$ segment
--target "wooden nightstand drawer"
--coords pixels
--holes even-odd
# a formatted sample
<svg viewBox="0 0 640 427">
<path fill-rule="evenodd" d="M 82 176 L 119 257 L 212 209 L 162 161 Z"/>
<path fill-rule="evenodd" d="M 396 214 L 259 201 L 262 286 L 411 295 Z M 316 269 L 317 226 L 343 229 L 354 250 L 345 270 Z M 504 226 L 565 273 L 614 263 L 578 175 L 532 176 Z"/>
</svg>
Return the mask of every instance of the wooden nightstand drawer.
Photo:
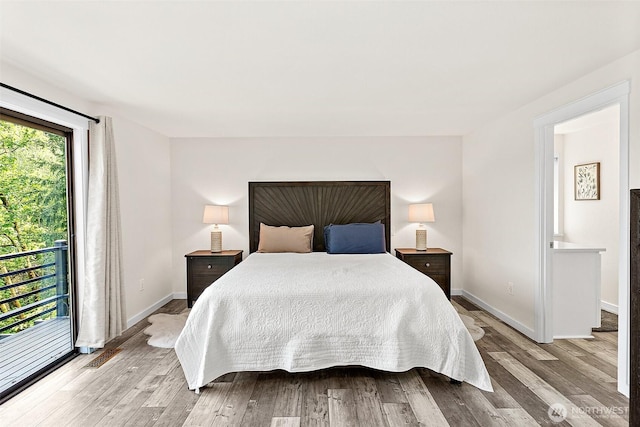
<svg viewBox="0 0 640 427">
<path fill-rule="evenodd" d="M 191 307 L 204 290 L 236 265 L 242 261 L 242 250 L 229 250 L 215 253 L 205 250 L 200 250 L 185 255 L 187 262 L 187 299 L 188 307 Z"/>
<path fill-rule="evenodd" d="M 197 276 L 210 276 L 221 275 L 228 271 L 230 266 L 234 266 L 232 262 L 231 264 L 224 259 L 217 259 L 212 257 L 204 258 L 197 258 L 195 257 L 191 260 L 192 264 L 193 274 Z"/>
<path fill-rule="evenodd" d="M 425 251 L 418 251 L 414 249 L 406 248 L 398 248 L 396 251 L 396 257 L 400 259 L 417 270 L 428 276 L 438 284 L 450 300 L 450 263 L 452 253 L 440 248 L 429 248 Z"/>
<path fill-rule="evenodd" d="M 413 267 L 426 274 L 433 273 L 442 273 L 446 274 L 450 268 L 450 258 L 447 256 L 419 256 L 411 256 L 406 258 L 405 262 Z"/>
</svg>

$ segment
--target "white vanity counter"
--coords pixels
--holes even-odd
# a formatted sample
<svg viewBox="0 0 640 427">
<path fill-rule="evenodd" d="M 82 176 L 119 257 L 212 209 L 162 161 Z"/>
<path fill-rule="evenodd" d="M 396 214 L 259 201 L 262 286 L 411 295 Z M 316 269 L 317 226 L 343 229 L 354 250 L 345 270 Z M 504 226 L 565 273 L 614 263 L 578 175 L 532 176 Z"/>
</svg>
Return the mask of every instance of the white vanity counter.
<svg viewBox="0 0 640 427">
<path fill-rule="evenodd" d="M 553 282 L 554 338 L 581 338 L 592 337 L 591 328 L 600 326 L 601 272 L 601 258 L 600 253 L 605 251 L 605 248 L 592 247 L 571 243 L 554 241 L 552 278 Z"/>
<path fill-rule="evenodd" d="M 557 252 L 595 252 L 599 253 L 604 252 L 607 250 L 604 248 L 592 247 L 579 244 L 572 243 L 559 241 L 553 241 L 553 250 Z"/>
</svg>

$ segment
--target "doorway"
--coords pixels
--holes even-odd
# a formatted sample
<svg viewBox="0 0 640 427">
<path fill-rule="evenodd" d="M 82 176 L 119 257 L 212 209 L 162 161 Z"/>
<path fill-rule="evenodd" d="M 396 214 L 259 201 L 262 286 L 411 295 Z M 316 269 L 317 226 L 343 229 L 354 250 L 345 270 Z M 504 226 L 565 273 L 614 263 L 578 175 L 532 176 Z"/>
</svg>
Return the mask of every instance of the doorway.
<svg viewBox="0 0 640 427">
<path fill-rule="evenodd" d="M 618 347 L 618 389 L 623 395 L 629 396 L 629 332 L 628 327 L 629 305 L 628 297 L 629 287 L 629 192 L 629 104 L 630 82 L 624 81 L 541 116 L 534 121 L 536 158 L 536 214 L 537 218 L 536 237 L 538 272 L 538 290 L 536 294 L 536 334 L 539 342 L 553 342 L 553 314 L 552 249 L 554 237 L 554 185 L 554 127 L 562 122 L 615 105 L 619 105 L 620 126 L 619 151 L 619 228 L 618 302 L 619 322 Z"/>
<path fill-rule="evenodd" d="M 0 369 L 3 373 L 0 383 L 0 401 L 4 400 L 52 368 L 75 354 L 73 343 L 75 337 L 74 306 L 74 231 L 71 169 L 73 129 L 4 109 L 0 109 Z"/>
<path fill-rule="evenodd" d="M 617 321 L 614 329 L 609 319 L 615 320 L 618 313 L 619 222 L 619 180 L 620 112 L 619 103 L 558 124 L 554 126 L 554 240 L 589 247 L 605 248 L 600 254 L 601 262 L 600 288 L 595 291 L 599 297 L 598 305 L 604 310 L 605 328 L 599 323 L 593 326 L 599 327 L 601 331 L 617 329 Z M 587 197 L 576 194 L 576 186 L 579 182 L 581 172 L 590 169 L 596 172 L 593 193 Z"/>
</svg>

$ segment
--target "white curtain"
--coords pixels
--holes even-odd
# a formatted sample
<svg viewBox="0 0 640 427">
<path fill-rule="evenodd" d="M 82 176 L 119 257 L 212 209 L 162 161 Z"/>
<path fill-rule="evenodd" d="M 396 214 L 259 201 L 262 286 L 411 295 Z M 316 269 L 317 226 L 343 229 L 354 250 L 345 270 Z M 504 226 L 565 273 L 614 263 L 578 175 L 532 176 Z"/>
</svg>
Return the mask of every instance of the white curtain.
<svg viewBox="0 0 640 427">
<path fill-rule="evenodd" d="M 82 288 L 79 329 L 76 347 L 100 348 L 111 339 L 121 334 L 126 324 L 123 300 L 123 284 L 121 266 L 121 235 L 116 158 L 111 117 L 101 117 L 99 123 L 90 122 L 89 151 L 89 177 L 87 207 L 86 255 L 85 268 L 85 282 Z"/>
</svg>

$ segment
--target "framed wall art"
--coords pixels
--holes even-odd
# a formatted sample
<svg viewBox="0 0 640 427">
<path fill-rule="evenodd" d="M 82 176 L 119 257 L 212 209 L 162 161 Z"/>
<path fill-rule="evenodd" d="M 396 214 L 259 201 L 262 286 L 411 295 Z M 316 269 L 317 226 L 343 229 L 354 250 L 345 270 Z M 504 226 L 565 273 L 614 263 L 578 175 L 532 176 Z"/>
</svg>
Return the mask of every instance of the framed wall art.
<svg viewBox="0 0 640 427">
<path fill-rule="evenodd" d="M 574 166 L 574 188 L 575 200 L 600 200 L 600 162 L 595 162 L 593 163 L 582 164 Z"/>
</svg>

